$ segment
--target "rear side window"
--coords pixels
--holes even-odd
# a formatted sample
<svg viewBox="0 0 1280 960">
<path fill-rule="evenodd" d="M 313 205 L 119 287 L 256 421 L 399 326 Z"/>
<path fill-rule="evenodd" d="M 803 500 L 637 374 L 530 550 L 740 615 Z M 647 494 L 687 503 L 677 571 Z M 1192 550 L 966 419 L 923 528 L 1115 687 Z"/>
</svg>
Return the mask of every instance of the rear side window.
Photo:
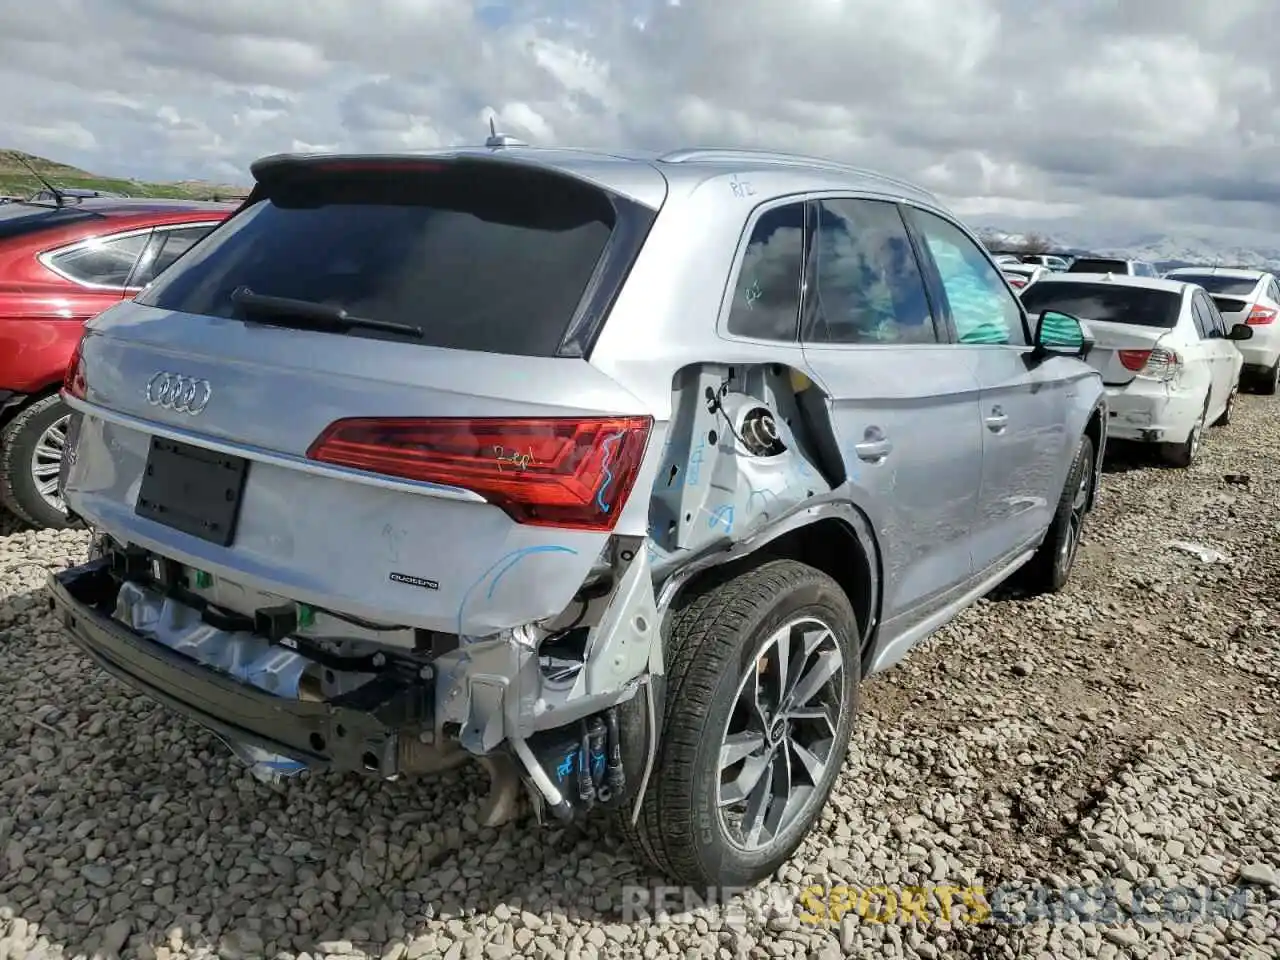
<svg viewBox="0 0 1280 960">
<path fill-rule="evenodd" d="M 124 288 L 149 239 L 149 234 L 145 232 L 121 237 L 96 238 L 49 255 L 46 262 L 55 271 L 76 282 L 97 287 Z"/>
<path fill-rule="evenodd" d="M 1248 296 L 1254 289 L 1258 282 L 1256 278 L 1244 278 L 1207 274 L 1187 274 L 1179 273 L 1170 278 L 1179 282 L 1192 283 L 1201 287 L 1211 294 L 1221 294 L 1229 296 Z"/>
<path fill-rule="evenodd" d="M 208 225 L 195 226 L 170 229 L 159 229 L 154 232 L 152 243 L 130 283 L 131 287 L 142 287 L 149 283 L 172 264 L 198 241 L 211 231 L 212 226 Z"/>
<path fill-rule="evenodd" d="M 1097 258 L 1079 258 L 1072 263 L 1067 272 L 1078 273 L 1115 273 L 1128 274 L 1127 262 L 1119 259 Z"/>
<path fill-rule="evenodd" d="M 1028 287 L 1022 295 L 1022 301 L 1028 312 L 1034 315 L 1050 310 L 1068 314 L 1087 321 L 1118 323 L 1172 329 L 1176 326 L 1181 308 L 1181 295 L 1170 291 L 1101 283 L 1057 282 L 1046 280 Z"/>
<path fill-rule="evenodd" d="M 1218 310 L 1207 295 L 1198 291 L 1195 295 L 1195 300 L 1199 305 L 1210 330 L 1224 336 L 1226 332 L 1225 324 Z"/>
<path fill-rule="evenodd" d="M 803 203 L 793 203 L 767 210 L 758 218 L 752 230 L 735 286 L 727 326 L 730 334 L 758 339 L 792 342 L 796 337 L 799 320 L 801 278 L 804 263 L 805 213 Z"/>
<path fill-rule="evenodd" d="M 1212 328 L 1212 322 L 1208 311 L 1198 296 L 1194 296 L 1192 302 L 1193 319 L 1200 339 L 1204 340 L 1208 338 Z"/>
<path fill-rule="evenodd" d="M 932 313 L 917 259 L 897 206 L 889 202 L 836 198 L 817 203 L 818 221 L 813 246 L 816 268 L 815 292 L 801 339 L 811 343 L 872 344 L 937 343 Z"/>
<path fill-rule="evenodd" d="M 420 340 L 356 327 L 349 335 L 454 349 L 531 356 L 555 356 L 611 238 L 616 216 L 609 196 L 597 188 L 565 177 L 493 163 L 465 161 L 390 169 L 380 164 L 304 167 L 277 173 L 259 188 L 263 198 L 239 214 L 161 276 L 137 302 L 179 312 L 246 319 L 231 294 L 243 286 L 260 295 L 306 301 L 343 309 L 355 317 L 410 325 L 424 332 Z"/>
</svg>

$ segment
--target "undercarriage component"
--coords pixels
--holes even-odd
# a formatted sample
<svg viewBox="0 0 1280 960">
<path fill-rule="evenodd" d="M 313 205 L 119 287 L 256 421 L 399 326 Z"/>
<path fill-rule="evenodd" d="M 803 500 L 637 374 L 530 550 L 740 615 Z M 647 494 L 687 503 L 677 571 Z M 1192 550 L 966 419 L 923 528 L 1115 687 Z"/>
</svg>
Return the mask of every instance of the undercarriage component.
<svg viewBox="0 0 1280 960">
<path fill-rule="evenodd" d="M 434 712 L 434 687 L 400 674 L 383 674 L 322 701 L 272 692 L 270 686 L 290 691 L 305 672 L 287 649 L 263 650 L 254 646 L 253 638 L 238 638 L 183 613 L 173 601 L 161 599 L 136 584 L 126 591 L 101 559 L 50 577 L 50 603 L 73 639 L 102 669 L 179 713 L 196 720 L 229 743 L 244 747 L 239 753 L 251 762 L 265 764 L 260 772 L 272 775 L 295 772 L 297 763 L 313 768 L 357 771 L 384 779 L 400 775 L 400 739 L 429 728 Z M 131 619 L 124 622 L 114 616 L 119 605 Z"/>
<path fill-rule="evenodd" d="M 544 731 L 521 743 L 527 755 L 517 749 L 517 754 L 526 764 L 529 778 L 558 819 L 569 820 L 597 808 L 617 809 L 625 802 L 624 790 L 625 782 L 618 722 L 614 708 L 609 709 L 573 726 Z"/>
</svg>

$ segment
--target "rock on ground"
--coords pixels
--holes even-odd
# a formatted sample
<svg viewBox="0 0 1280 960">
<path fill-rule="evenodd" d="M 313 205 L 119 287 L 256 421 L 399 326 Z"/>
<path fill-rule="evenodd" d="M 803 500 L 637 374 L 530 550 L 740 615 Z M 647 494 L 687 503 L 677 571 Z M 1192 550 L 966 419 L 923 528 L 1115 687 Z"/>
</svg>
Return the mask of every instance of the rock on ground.
<svg viewBox="0 0 1280 960">
<path fill-rule="evenodd" d="M 619 840 L 593 823 L 579 829 L 479 828 L 476 818 L 485 778 L 474 768 L 419 782 L 376 784 L 355 777 L 309 776 L 273 788 L 250 779 L 217 739 L 103 676 L 65 641 L 43 604 L 43 577 L 84 556 L 84 533 L 32 532 L 0 519 L 0 891 L 0 960 L 12 957 L 255 957 L 466 958 L 962 956 L 1001 957 L 1272 957 L 1280 955 L 1280 451 L 1280 403 L 1246 395 L 1231 426 L 1211 431 L 1199 464 L 1180 472 L 1116 450 L 1070 586 L 1059 596 L 1029 600 L 1004 592 L 984 600 L 915 651 L 902 666 L 868 682 L 850 757 L 819 828 L 771 881 L 728 908 L 680 908 L 636 921 L 619 913 L 626 886 L 651 883 Z M 823 924 L 806 923 L 798 892 L 809 886 L 949 885 L 1000 891 L 1002 922 L 941 921 L 931 900 L 927 922 L 873 923 L 853 912 Z M 1235 913 L 1198 920 L 1154 919 L 1144 893 L 1155 886 L 1246 891 Z M 1120 915 L 1059 923 L 1027 884 L 1112 890 Z M 1199 544 L 1222 556 L 1207 563 L 1177 542 Z M 1248 484 L 1226 483 L 1225 474 L 1248 474 Z"/>
</svg>

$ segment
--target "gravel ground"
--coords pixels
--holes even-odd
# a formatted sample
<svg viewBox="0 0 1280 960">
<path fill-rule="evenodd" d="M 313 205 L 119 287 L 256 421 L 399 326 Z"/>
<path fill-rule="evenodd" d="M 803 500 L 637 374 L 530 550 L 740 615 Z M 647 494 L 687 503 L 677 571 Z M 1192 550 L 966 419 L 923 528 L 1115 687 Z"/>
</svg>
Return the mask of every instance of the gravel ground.
<svg viewBox="0 0 1280 960">
<path fill-rule="evenodd" d="M 258 783 L 210 736 L 102 676 L 64 641 L 42 602 L 42 578 L 84 554 L 84 533 L 0 531 L 0 877 L 0 960 L 10 957 L 512 957 L 836 957 L 841 955 L 1031 957 L 1276 957 L 1280 952 L 1280 414 L 1276 401 L 1244 396 L 1231 426 L 1214 431 L 1191 472 L 1162 469 L 1116 450 L 1069 589 L 1053 599 L 996 596 L 977 605 L 867 689 L 853 752 L 820 829 L 770 883 L 725 905 L 684 911 L 678 903 L 638 920 L 619 911 L 628 887 L 652 884 L 615 837 L 600 829 L 479 829 L 474 820 L 485 781 L 477 769 L 410 783 L 374 784 L 355 778 L 310 775 L 277 787 Z M 993 918 L 959 910 L 943 921 L 937 898 L 912 922 L 874 923 L 878 907 L 840 917 L 796 896 L 807 887 L 983 886 Z M 1145 886 L 1218 888 L 1231 917 L 1142 913 Z M 1050 913 L 1043 891 L 1111 883 L 1121 910 L 1076 905 L 1076 923 Z M 1208 546 L 1207 560 L 1171 542 Z M 1248 474 L 1248 484 L 1226 483 L 1225 474 Z"/>
</svg>

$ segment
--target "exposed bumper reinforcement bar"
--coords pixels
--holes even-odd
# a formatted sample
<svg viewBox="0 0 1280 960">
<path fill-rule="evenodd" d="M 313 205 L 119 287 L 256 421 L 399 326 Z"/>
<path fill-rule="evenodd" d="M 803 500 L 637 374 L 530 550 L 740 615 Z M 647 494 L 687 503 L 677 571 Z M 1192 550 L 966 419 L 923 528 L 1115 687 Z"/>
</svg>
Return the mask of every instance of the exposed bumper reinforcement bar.
<svg viewBox="0 0 1280 960">
<path fill-rule="evenodd" d="M 105 561 L 100 560 L 49 576 L 50 604 L 75 642 L 103 670 L 169 708 L 197 722 L 225 739 L 250 744 L 298 761 L 312 768 L 359 772 L 383 778 L 400 774 L 401 758 L 399 739 L 405 726 L 430 725 L 432 691 L 429 683 L 411 689 L 399 684 L 373 682 L 338 701 L 312 701 L 275 696 L 201 664 L 129 629 L 104 612 L 118 588 L 108 573 Z"/>
</svg>

